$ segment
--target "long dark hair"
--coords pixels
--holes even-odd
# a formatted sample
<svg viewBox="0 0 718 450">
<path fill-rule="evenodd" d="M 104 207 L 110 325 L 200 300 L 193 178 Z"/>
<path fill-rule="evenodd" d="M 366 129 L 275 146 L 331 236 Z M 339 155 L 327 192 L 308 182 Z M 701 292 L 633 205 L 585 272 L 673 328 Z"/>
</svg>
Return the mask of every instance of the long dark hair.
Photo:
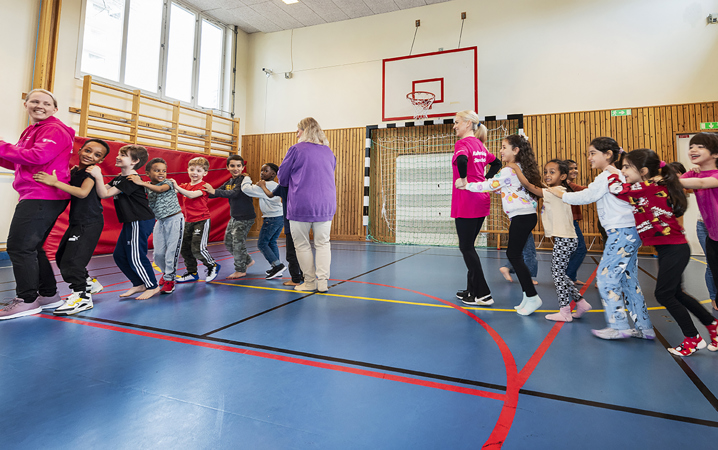
<svg viewBox="0 0 718 450">
<path fill-rule="evenodd" d="M 684 191 L 679 179 L 679 175 L 672 165 L 663 163 L 655 152 L 649 149 L 638 149 L 627 153 L 625 157 L 627 162 L 633 166 L 639 171 L 645 167 L 648 171 L 649 178 L 659 176 L 663 179 L 657 183 L 667 187 L 669 198 L 669 206 L 671 206 L 676 217 L 680 217 L 685 213 L 687 206 L 687 199 Z"/>
<path fill-rule="evenodd" d="M 609 137 L 598 137 L 593 139 L 589 145 L 594 147 L 596 150 L 600 151 L 605 154 L 610 150 L 612 153 L 612 155 L 610 163 L 615 165 L 619 170 L 622 166 L 623 158 L 625 154 L 623 150 L 613 138 Z"/>
<path fill-rule="evenodd" d="M 573 192 L 573 189 L 569 186 L 568 181 L 569 167 L 568 160 L 552 159 L 545 164 L 554 163 L 558 165 L 559 171 L 561 175 L 566 175 L 566 179 L 561 181 L 561 185 L 569 192 Z"/>
<path fill-rule="evenodd" d="M 514 148 L 518 148 L 519 150 L 515 157 L 515 162 L 520 165 L 522 171 L 527 180 L 536 187 L 544 187 L 541 175 L 539 172 L 538 165 L 532 148 L 528 140 L 523 136 L 516 134 L 504 138 L 505 141 Z M 539 198 L 527 190 L 530 196 L 536 200 Z"/>
</svg>

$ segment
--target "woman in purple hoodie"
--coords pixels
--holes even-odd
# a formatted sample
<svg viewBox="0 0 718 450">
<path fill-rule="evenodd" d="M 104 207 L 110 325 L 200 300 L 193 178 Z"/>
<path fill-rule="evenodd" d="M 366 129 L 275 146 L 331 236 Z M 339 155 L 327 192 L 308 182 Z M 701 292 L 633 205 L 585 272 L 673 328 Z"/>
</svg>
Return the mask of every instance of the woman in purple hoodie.
<svg viewBox="0 0 718 450">
<path fill-rule="evenodd" d="M 69 162 L 73 147 L 75 131 L 53 116 L 58 111 L 56 98 L 48 90 L 36 89 L 29 92 L 23 104 L 30 118 L 30 126 L 25 129 L 16 145 L 0 140 L 0 166 L 15 172 L 14 188 L 19 194 L 19 200 L 12 219 L 8 236 L 7 251 L 12 263 L 16 286 L 16 297 L 0 311 L 0 320 L 16 318 L 37 313 L 44 309 L 56 308 L 63 303 L 58 294 L 53 270 L 42 246 L 58 217 L 65 209 L 71 196 L 56 188 L 34 181 L 33 176 L 36 172 L 56 173 L 58 180 L 68 185 L 70 179 Z"/>
<path fill-rule="evenodd" d="M 337 208 L 335 178 L 336 157 L 328 146 L 328 140 L 316 120 L 310 117 L 299 121 L 297 135 L 299 142 L 289 149 L 277 173 L 279 184 L 288 188 L 287 218 L 290 222 L 297 258 L 304 276 L 304 282 L 294 288 L 301 291 L 327 292 L 331 259 L 330 236 L 331 223 Z M 316 261 L 313 255 L 309 238 L 309 230 L 313 230 L 316 253 Z"/>
</svg>

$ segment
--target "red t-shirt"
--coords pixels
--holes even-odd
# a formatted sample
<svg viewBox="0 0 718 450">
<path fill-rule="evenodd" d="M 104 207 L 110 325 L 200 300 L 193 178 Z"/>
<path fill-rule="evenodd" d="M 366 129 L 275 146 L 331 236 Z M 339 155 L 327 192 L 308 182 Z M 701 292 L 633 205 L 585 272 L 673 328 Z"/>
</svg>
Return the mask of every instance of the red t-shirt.
<svg viewBox="0 0 718 450">
<path fill-rule="evenodd" d="M 208 193 L 201 190 L 204 188 L 204 183 L 201 182 L 193 186 L 191 183 L 185 183 L 178 185 L 182 188 L 188 191 L 203 191 L 201 196 L 193 199 L 182 196 L 183 204 L 182 208 L 184 213 L 186 222 L 198 222 L 210 219 L 210 213 L 207 205 L 208 199 Z"/>
<path fill-rule="evenodd" d="M 468 157 L 467 172 L 467 182 L 472 183 L 485 181 L 485 171 L 486 165 L 494 161 L 497 157 L 489 152 L 481 141 L 473 136 L 469 136 L 457 141 L 452 159 L 453 179 L 454 184 L 459 177 L 456 161 L 458 156 L 464 155 Z M 459 190 L 452 183 L 451 218 L 477 218 L 489 216 L 490 211 L 490 193 L 478 193 L 467 190 Z"/>
</svg>

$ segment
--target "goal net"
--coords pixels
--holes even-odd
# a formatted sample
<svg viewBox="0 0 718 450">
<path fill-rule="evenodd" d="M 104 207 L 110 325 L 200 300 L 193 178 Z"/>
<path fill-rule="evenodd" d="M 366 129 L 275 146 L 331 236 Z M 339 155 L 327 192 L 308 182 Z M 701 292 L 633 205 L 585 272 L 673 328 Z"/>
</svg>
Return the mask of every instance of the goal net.
<svg viewBox="0 0 718 450">
<path fill-rule="evenodd" d="M 451 246 L 458 246 L 458 241 L 454 221 L 450 216 L 452 188 L 452 159 L 456 137 L 450 124 L 413 127 L 378 129 L 372 131 L 371 142 L 371 168 L 369 222 L 369 236 L 375 241 L 388 243 Z M 491 194 L 491 213 L 485 220 L 476 245 L 482 247 L 496 246 L 496 231 L 507 231 L 509 222 L 502 210 L 500 196 Z M 502 120 L 484 123 L 489 130 L 486 145 L 489 151 L 498 157 L 502 138 L 518 131 L 518 120 Z"/>
</svg>

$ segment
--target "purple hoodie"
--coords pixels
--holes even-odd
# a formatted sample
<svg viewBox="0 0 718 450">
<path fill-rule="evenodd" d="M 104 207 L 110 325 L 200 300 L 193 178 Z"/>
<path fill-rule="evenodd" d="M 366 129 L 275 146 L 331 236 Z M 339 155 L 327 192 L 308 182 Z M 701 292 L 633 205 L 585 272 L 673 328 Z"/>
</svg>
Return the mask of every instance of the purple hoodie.
<svg viewBox="0 0 718 450">
<path fill-rule="evenodd" d="M 336 195 L 335 176 L 336 158 L 331 149 L 327 146 L 306 142 L 301 142 L 289 148 L 277 174 L 280 185 L 288 187 L 287 219 L 302 222 L 325 222 L 331 220 L 336 212 Z"/>
<path fill-rule="evenodd" d="M 32 175 L 41 171 L 52 174 L 55 169 L 59 181 L 69 184 L 70 177 L 69 166 L 70 157 L 73 150 L 73 142 L 75 131 L 53 116 L 25 128 L 16 146 L 0 140 L 0 167 L 15 171 L 14 189 L 19 193 L 19 200 L 31 199 L 48 200 L 64 200 L 69 199 L 70 195 L 56 188 L 34 181 Z"/>
</svg>

